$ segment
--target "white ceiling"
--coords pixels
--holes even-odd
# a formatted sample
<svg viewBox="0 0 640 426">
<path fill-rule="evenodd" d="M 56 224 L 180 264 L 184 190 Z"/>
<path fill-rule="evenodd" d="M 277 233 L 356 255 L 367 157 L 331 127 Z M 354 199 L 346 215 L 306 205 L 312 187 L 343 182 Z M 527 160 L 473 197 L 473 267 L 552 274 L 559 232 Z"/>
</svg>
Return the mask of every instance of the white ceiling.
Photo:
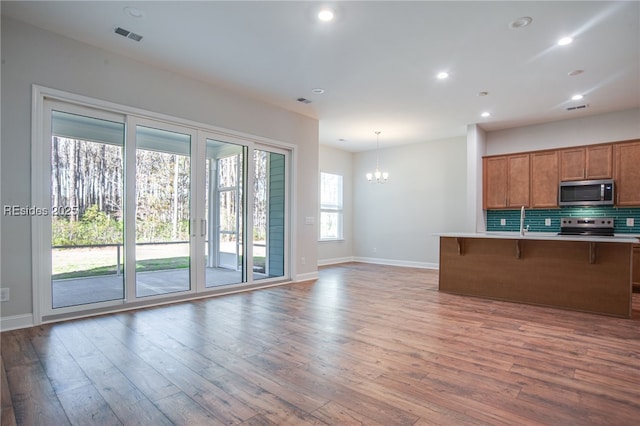
<svg viewBox="0 0 640 426">
<path fill-rule="evenodd" d="M 640 2 L 550 1 L 522 2 L 348 1 L 220 2 L 153 1 L 65 2 L 2 2 L 2 14 L 93 45 L 208 82 L 223 85 L 253 97 L 319 119 L 320 143 L 352 151 L 375 149 L 375 131 L 380 130 L 380 147 L 407 144 L 464 135 L 468 123 L 479 123 L 486 131 L 640 107 Z M 320 6 L 332 6 L 337 17 L 327 24 L 315 19 Z M 113 33 L 118 26 L 144 36 L 140 44 Z M 529 26 L 512 30 L 508 24 L 523 15 L 534 19 Z M 564 35 L 574 36 L 573 44 L 557 47 L 556 41 Z M 134 6 L 145 14 L 136 19 L 125 12 L 126 6 Z M 447 80 L 436 80 L 435 75 L 444 69 L 451 74 Z M 569 112 L 565 108 L 587 103 L 590 107 Z M 583 101 L 571 101 L 572 94 L 585 94 Z M 299 96 L 313 101 L 308 105 L 296 101 Z M 325 94 L 313 94 L 313 88 L 325 88 Z M 568 76 L 569 71 L 584 70 L 579 76 Z M 482 111 L 491 111 L 492 117 L 481 118 Z M 477 96 L 483 90 L 488 96 Z"/>
</svg>

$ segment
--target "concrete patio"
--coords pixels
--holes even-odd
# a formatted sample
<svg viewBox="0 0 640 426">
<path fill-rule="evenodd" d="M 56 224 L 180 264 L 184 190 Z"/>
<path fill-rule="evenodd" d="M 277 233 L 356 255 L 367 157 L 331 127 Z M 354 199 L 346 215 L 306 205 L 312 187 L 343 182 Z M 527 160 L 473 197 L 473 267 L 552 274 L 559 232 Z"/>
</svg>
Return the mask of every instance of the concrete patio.
<svg viewBox="0 0 640 426">
<path fill-rule="evenodd" d="M 101 276 L 52 280 L 52 302 L 53 308 L 58 308 L 121 299 L 123 298 L 123 275 L 119 274 Z M 136 277 L 136 297 L 145 297 L 154 295 L 171 293 L 189 290 L 189 269 L 174 269 L 168 270 L 145 272 L 137 272 Z M 240 283 L 242 279 L 241 272 L 223 268 L 206 268 L 206 287 L 211 288 Z"/>
</svg>

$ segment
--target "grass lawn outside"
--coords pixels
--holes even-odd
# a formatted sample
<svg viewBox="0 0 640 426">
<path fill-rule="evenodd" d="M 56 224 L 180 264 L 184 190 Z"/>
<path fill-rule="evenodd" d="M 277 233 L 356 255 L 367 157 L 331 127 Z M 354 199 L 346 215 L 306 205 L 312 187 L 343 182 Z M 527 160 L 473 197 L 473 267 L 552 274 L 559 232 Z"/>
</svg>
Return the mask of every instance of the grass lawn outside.
<svg viewBox="0 0 640 426">
<path fill-rule="evenodd" d="M 118 273 L 117 258 L 117 247 L 80 247 L 69 249 L 52 249 L 52 264 L 53 268 L 52 279 L 56 280 L 61 279 L 88 277 L 106 275 L 114 275 Z M 189 252 L 189 243 L 181 244 L 150 246 L 136 246 L 136 272 L 142 272 L 188 268 L 190 264 Z M 254 256 L 254 268 L 264 269 L 265 263 L 265 256 Z M 120 273 L 124 272 L 124 254 L 121 248 L 120 253 Z"/>
</svg>

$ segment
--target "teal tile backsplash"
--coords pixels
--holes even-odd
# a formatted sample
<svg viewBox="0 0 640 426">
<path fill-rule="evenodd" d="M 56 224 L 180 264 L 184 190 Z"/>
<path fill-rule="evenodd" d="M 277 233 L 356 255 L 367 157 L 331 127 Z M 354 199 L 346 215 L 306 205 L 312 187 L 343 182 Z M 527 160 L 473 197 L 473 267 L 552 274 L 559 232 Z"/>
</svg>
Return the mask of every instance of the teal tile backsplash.
<svg viewBox="0 0 640 426">
<path fill-rule="evenodd" d="M 563 217 L 614 217 L 614 232 L 617 234 L 640 234 L 640 208 L 594 207 L 567 207 L 558 209 L 526 209 L 524 225 L 529 225 L 529 232 L 560 232 L 560 219 Z M 520 219 L 520 209 L 516 210 L 491 210 L 487 211 L 487 231 L 519 231 Z M 630 227 L 626 225 L 627 218 L 634 218 L 634 226 Z M 551 219 L 551 226 L 545 226 L 545 219 Z M 505 219 L 507 225 L 501 226 L 501 219 Z"/>
</svg>

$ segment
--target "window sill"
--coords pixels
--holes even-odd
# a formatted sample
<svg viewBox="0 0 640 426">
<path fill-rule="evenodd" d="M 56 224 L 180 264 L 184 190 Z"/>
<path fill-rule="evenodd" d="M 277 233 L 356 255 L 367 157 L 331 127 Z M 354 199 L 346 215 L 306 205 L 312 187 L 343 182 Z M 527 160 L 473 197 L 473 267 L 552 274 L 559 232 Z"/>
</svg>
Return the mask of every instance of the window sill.
<svg viewBox="0 0 640 426">
<path fill-rule="evenodd" d="M 336 239 L 319 239 L 318 242 L 321 243 L 326 243 L 338 242 L 342 242 L 346 241 L 342 238 L 338 238 Z"/>
</svg>

